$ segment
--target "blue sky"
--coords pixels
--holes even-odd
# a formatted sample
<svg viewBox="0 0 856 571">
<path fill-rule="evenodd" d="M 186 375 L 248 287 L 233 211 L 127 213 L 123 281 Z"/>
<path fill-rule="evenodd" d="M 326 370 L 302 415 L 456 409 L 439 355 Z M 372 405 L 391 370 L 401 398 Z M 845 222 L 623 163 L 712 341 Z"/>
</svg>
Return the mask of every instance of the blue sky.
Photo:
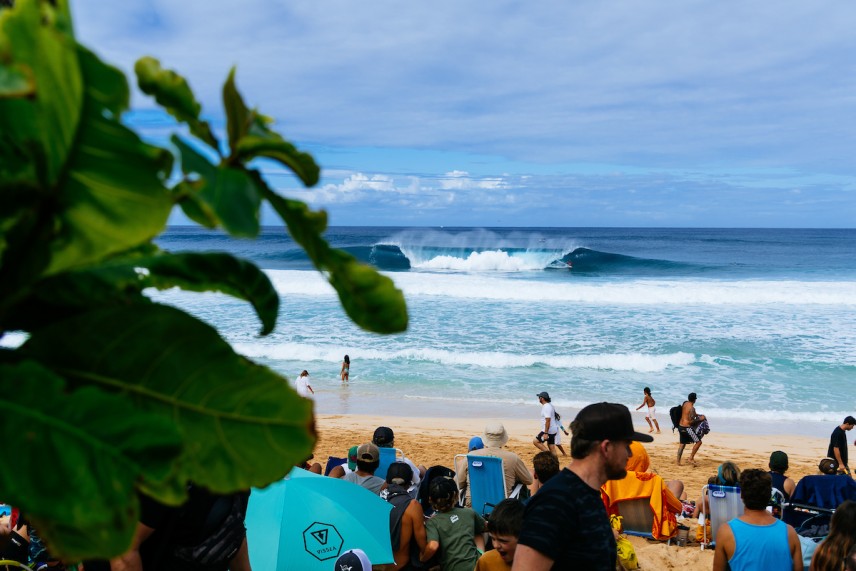
<svg viewBox="0 0 856 571">
<path fill-rule="evenodd" d="M 856 4 L 849 2 L 714 2 L 697 0 L 536 2 L 437 0 L 430 2 L 373 1 L 195 0 L 71 0 L 79 40 L 128 73 L 139 56 L 152 55 L 187 77 L 212 121 L 222 125 L 221 86 L 231 66 L 238 65 L 237 84 L 248 102 L 276 119 L 279 132 L 316 157 L 323 170 L 321 184 L 308 190 L 274 166 L 264 168 L 268 180 L 278 191 L 329 211 L 331 225 L 508 226 L 856 227 Z M 152 103 L 137 93 L 131 120 L 155 138 L 166 120 L 151 113 Z"/>
</svg>

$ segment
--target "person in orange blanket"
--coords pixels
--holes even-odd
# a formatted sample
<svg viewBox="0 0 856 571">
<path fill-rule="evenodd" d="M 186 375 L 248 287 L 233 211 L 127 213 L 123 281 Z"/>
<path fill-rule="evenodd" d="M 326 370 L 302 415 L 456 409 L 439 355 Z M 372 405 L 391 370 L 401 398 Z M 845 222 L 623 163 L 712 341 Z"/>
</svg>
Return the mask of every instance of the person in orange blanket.
<svg viewBox="0 0 856 571">
<path fill-rule="evenodd" d="M 624 479 L 607 481 L 601 488 L 601 496 L 608 514 L 619 514 L 619 504 L 624 501 L 642 498 L 649 498 L 653 516 L 652 534 L 655 539 L 666 540 L 677 535 L 677 525 L 676 515 L 681 513 L 683 508 L 682 503 L 660 475 L 648 472 L 650 461 L 647 453 L 642 446 L 635 443 L 631 448 L 633 454 L 627 461 L 627 474 Z M 675 485 L 683 489 L 683 484 L 677 480 Z"/>
</svg>

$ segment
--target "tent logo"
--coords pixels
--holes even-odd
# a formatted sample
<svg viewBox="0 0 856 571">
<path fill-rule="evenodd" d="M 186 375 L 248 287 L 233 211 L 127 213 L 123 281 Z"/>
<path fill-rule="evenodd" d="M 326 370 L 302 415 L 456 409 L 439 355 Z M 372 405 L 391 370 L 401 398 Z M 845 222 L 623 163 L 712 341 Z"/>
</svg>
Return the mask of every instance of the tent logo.
<svg viewBox="0 0 856 571">
<path fill-rule="evenodd" d="M 305 551 L 320 561 L 331 559 L 339 556 L 343 544 L 343 540 L 336 527 L 330 524 L 319 522 L 314 522 L 304 530 L 303 536 Z"/>
</svg>

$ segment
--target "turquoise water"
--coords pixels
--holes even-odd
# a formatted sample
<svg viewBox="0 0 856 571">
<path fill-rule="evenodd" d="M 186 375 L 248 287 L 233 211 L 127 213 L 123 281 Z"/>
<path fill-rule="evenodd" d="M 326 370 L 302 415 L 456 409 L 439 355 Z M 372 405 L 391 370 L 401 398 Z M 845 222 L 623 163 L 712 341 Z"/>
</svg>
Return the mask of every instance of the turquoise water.
<svg viewBox="0 0 856 571">
<path fill-rule="evenodd" d="M 237 350 L 292 378 L 302 369 L 310 370 L 319 413 L 356 413 L 416 416 L 536 416 L 535 392 L 549 390 L 558 409 L 566 413 L 593 401 L 608 400 L 638 406 L 644 386 L 651 387 L 664 425 L 668 409 L 692 391 L 699 393 L 698 409 L 710 417 L 713 428 L 761 423 L 771 432 L 790 432 L 816 424 L 820 433 L 856 410 L 854 392 L 856 376 L 856 230 L 629 229 L 464 229 L 330 228 L 329 241 L 389 274 L 404 292 L 410 309 L 410 328 L 404 335 L 382 336 L 362 332 L 347 319 L 331 289 L 281 228 L 267 228 L 258 241 L 235 241 L 195 228 L 175 227 L 162 236 L 161 246 L 170 250 L 228 250 L 251 259 L 266 269 L 282 298 L 281 317 L 275 334 L 258 338 L 258 324 L 248 305 L 223 296 L 165 292 L 158 299 L 179 305 L 215 325 Z M 352 358 L 351 383 L 345 389 L 337 379 L 341 360 L 346 352 Z"/>
</svg>

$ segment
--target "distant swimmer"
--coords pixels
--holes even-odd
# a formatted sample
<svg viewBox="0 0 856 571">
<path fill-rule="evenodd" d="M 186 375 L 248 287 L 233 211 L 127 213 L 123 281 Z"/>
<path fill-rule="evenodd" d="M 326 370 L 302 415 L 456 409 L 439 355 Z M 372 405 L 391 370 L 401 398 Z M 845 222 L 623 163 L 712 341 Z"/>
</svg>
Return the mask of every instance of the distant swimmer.
<svg viewBox="0 0 856 571">
<path fill-rule="evenodd" d="M 659 425 L 655 415 L 655 401 L 651 394 L 651 390 L 648 386 L 643 389 L 644 397 L 643 403 L 635 410 L 640 410 L 643 406 L 647 406 L 647 412 L 645 418 L 649 425 L 649 433 L 653 432 L 656 425 L 657 434 L 661 433 Z"/>
<path fill-rule="evenodd" d="M 572 262 L 569 260 L 566 262 L 568 269 L 572 269 L 573 267 Z"/>
<path fill-rule="evenodd" d="M 349 374 L 350 360 L 348 355 L 346 354 L 342 363 L 341 373 L 340 374 L 342 382 L 349 382 Z"/>
</svg>

